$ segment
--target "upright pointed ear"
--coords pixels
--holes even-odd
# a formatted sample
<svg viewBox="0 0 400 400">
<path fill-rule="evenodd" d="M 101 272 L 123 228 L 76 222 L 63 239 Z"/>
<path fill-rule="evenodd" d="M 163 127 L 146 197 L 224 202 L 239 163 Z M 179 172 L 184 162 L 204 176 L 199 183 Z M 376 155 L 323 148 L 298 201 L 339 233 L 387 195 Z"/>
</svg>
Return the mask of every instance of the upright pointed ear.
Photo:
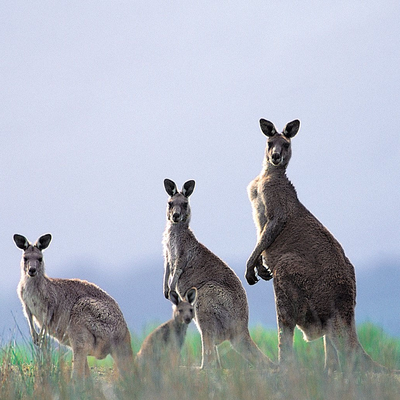
<svg viewBox="0 0 400 400">
<path fill-rule="evenodd" d="M 300 121 L 296 119 L 296 120 L 289 122 L 285 127 L 283 131 L 283 135 L 287 138 L 291 139 L 292 138 L 298 133 L 300 126 Z"/>
<path fill-rule="evenodd" d="M 269 121 L 264 119 L 260 119 L 260 126 L 262 131 L 266 136 L 270 137 L 274 136 L 277 132 L 273 123 Z"/>
<path fill-rule="evenodd" d="M 164 186 L 167 193 L 170 197 L 172 197 L 178 192 L 176 184 L 171 180 L 169 179 L 165 179 L 164 182 Z"/>
<path fill-rule="evenodd" d="M 22 235 L 18 234 L 14 234 L 13 239 L 17 247 L 22 250 L 26 250 L 29 246 L 29 243 L 27 239 Z"/>
<path fill-rule="evenodd" d="M 182 189 L 182 193 L 185 197 L 189 197 L 193 192 L 195 187 L 195 181 L 193 180 L 189 180 L 184 184 Z"/>
<path fill-rule="evenodd" d="M 35 245 L 39 250 L 43 250 L 47 248 L 48 247 L 50 243 L 52 238 L 51 234 L 44 234 L 46 235 L 42 235 L 36 242 Z"/>
<path fill-rule="evenodd" d="M 187 291 L 185 297 L 185 298 L 189 303 L 193 305 L 197 299 L 197 289 L 194 287 L 193 287 Z"/>
<path fill-rule="evenodd" d="M 180 300 L 178 293 L 174 291 L 170 291 L 169 296 L 170 301 L 176 306 L 179 304 Z"/>
</svg>

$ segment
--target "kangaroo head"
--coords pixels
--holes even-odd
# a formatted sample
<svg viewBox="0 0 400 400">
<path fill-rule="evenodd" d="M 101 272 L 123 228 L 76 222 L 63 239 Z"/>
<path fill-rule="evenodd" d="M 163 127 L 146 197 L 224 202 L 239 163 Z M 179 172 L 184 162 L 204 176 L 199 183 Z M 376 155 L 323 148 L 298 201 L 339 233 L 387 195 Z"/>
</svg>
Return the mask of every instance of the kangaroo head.
<svg viewBox="0 0 400 400">
<path fill-rule="evenodd" d="M 23 250 L 21 265 L 24 274 L 32 278 L 38 275 L 43 275 L 44 271 L 43 250 L 47 248 L 51 241 L 52 237 L 49 233 L 42 236 L 32 245 L 23 235 L 15 234 L 13 238 L 15 243 L 17 247 Z"/>
<path fill-rule="evenodd" d="M 277 132 L 273 123 L 264 119 L 260 119 L 260 126 L 263 133 L 268 137 L 265 158 L 265 163 L 277 167 L 282 167 L 286 168 L 291 157 L 291 140 L 297 133 L 300 127 L 300 120 L 295 120 L 288 123 L 281 134 Z"/>
<path fill-rule="evenodd" d="M 170 299 L 173 304 L 173 317 L 175 321 L 181 324 L 189 324 L 195 315 L 194 303 L 196 302 L 197 298 L 197 289 L 194 287 L 187 291 L 183 299 L 182 300 L 179 294 L 174 291 L 170 291 Z"/>
<path fill-rule="evenodd" d="M 174 224 L 177 224 L 183 222 L 190 223 L 190 218 L 191 212 L 189 202 L 189 196 L 193 193 L 195 185 L 195 181 L 191 180 L 187 181 L 183 186 L 181 192 L 179 192 L 175 183 L 172 180 L 166 179 L 164 181 L 164 186 L 166 191 L 170 197 L 168 202 L 167 211 L 167 220 Z"/>
</svg>

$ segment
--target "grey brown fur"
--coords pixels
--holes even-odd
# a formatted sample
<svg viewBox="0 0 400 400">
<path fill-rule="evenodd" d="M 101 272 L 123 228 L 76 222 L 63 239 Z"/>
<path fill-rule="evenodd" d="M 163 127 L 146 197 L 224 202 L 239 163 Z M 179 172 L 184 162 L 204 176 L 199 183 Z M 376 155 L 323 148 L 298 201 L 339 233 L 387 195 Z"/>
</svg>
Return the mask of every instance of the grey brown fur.
<svg viewBox="0 0 400 400">
<path fill-rule="evenodd" d="M 130 335 L 123 315 L 116 301 L 96 285 L 83 280 L 75 279 L 63 279 L 49 278 L 45 273 L 45 266 L 43 258 L 43 251 L 50 245 L 51 235 L 47 234 L 40 237 L 35 244 L 31 244 L 24 236 L 16 234 L 14 240 L 16 244 L 23 252 L 21 263 L 21 278 L 17 289 L 29 326 L 32 338 L 36 345 L 40 345 L 45 334 L 50 335 L 61 343 L 72 348 L 73 354 L 73 377 L 77 379 L 89 376 L 89 368 L 87 362 L 88 355 L 101 359 L 111 354 L 121 373 L 126 374 L 131 369 L 133 358 Z M 40 328 L 40 333 L 36 331 L 34 323 Z"/>
<path fill-rule="evenodd" d="M 173 314 L 171 319 L 158 327 L 146 337 L 135 359 L 136 366 L 140 368 L 159 369 L 168 364 L 168 367 L 177 367 L 180 356 L 180 352 L 184 342 L 188 326 L 194 317 L 195 313 L 194 305 L 197 297 L 197 291 L 195 287 L 188 290 L 183 299 L 174 291 L 170 291 L 170 299 L 173 304 Z"/>
<path fill-rule="evenodd" d="M 172 289 L 184 294 L 192 286 L 197 287 L 197 295 L 195 322 L 201 334 L 202 346 L 202 368 L 215 367 L 220 367 L 217 346 L 227 339 L 239 353 L 252 364 L 271 367 L 272 363 L 259 349 L 251 338 L 248 329 L 248 307 L 246 293 L 239 279 L 232 269 L 202 244 L 198 242 L 189 226 L 191 212 L 189 202 L 189 197 L 193 192 L 195 184 L 193 180 L 185 182 L 180 193 L 173 181 L 166 179 L 164 185 L 169 197 L 167 209 L 167 222 L 163 240 L 165 265 L 164 282 L 164 294 L 167 299 Z"/>
<path fill-rule="evenodd" d="M 354 313 L 356 302 L 356 284 L 354 267 L 345 255 L 341 246 L 328 230 L 308 211 L 298 199 L 295 188 L 286 176 L 286 169 L 291 156 L 291 140 L 299 130 L 300 123 L 297 119 L 287 124 L 282 134 L 278 133 L 272 123 L 262 119 L 260 123 L 262 131 L 268 138 L 262 172 L 248 185 L 248 194 L 252 204 L 254 221 L 257 229 L 257 243 L 247 263 L 246 278 L 250 285 L 257 283 L 256 271 L 263 279 L 270 279 L 273 275 L 276 304 L 279 339 L 279 360 L 282 362 L 292 357 L 293 335 L 296 324 L 303 332 L 306 340 L 313 340 L 323 336 L 325 348 L 325 367 L 338 369 L 339 357 L 343 356 L 348 367 L 353 368 L 357 362 L 359 366 L 380 370 L 381 366 L 373 362 L 361 347 L 357 337 Z"/>
</svg>

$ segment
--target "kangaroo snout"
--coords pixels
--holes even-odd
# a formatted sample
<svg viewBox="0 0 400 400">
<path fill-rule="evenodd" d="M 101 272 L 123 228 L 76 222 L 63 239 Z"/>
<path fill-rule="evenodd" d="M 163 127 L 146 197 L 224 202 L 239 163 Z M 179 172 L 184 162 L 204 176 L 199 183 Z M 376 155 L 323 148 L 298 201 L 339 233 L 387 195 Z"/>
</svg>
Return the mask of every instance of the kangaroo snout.
<svg viewBox="0 0 400 400">
<path fill-rule="evenodd" d="M 271 157 L 271 160 L 274 165 L 278 165 L 280 163 L 281 159 L 281 154 L 276 152 L 274 152 Z"/>
<path fill-rule="evenodd" d="M 37 275 L 37 268 L 34 266 L 30 266 L 28 270 L 28 275 L 31 277 L 33 277 Z"/>
<path fill-rule="evenodd" d="M 181 216 L 180 212 L 174 212 L 172 216 L 173 221 L 175 222 L 179 222 Z"/>
</svg>

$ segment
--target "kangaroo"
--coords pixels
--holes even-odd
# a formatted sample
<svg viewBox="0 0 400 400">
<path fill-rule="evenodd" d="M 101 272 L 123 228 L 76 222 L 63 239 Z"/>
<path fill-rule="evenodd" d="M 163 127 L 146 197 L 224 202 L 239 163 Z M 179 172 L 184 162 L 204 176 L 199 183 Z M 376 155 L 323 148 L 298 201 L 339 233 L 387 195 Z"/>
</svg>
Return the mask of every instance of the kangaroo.
<svg viewBox="0 0 400 400">
<path fill-rule="evenodd" d="M 78 279 L 64 279 L 50 278 L 46 275 L 43 252 L 49 245 L 53 236 L 46 234 L 38 239 L 35 244 L 31 244 L 23 235 L 14 234 L 15 245 L 23 251 L 21 263 L 21 277 L 17 291 L 23 307 L 24 313 L 28 321 L 31 335 L 35 345 L 40 345 L 45 335 L 50 335 L 61 343 L 72 348 L 73 354 L 73 367 L 72 376 L 75 380 L 79 380 L 90 375 L 87 359 L 88 355 L 101 359 L 111 354 L 120 372 L 126 375 L 131 369 L 133 358 L 130 334 L 122 313 L 116 301 L 104 291 L 94 284 Z M 39 334 L 36 330 L 34 322 L 40 329 Z"/>
<path fill-rule="evenodd" d="M 173 366 L 177 367 L 181 349 L 184 343 L 185 338 L 188 326 L 194 317 L 195 311 L 194 306 L 197 296 L 197 289 L 193 287 L 187 291 L 183 299 L 174 291 L 169 292 L 169 297 L 173 305 L 173 311 L 172 318 L 168 321 L 162 324 L 146 337 L 136 357 L 135 362 L 136 366 L 147 366 L 150 368 L 159 368 L 167 363 L 169 367 Z"/>
<path fill-rule="evenodd" d="M 252 364 L 267 367 L 273 367 L 273 363 L 261 351 L 251 339 L 248 328 L 248 305 L 245 291 L 238 277 L 232 269 L 202 244 L 198 242 L 189 225 L 191 214 L 189 202 L 189 197 L 194 191 L 195 181 L 191 180 L 184 184 L 180 193 L 175 183 L 168 179 L 164 179 L 164 186 L 169 198 L 167 208 L 167 221 L 163 239 L 165 265 L 164 278 L 164 294 L 166 298 L 170 297 L 171 290 L 175 290 L 179 293 L 184 293 L 194 285 L 197 289 L 196 311 L 194 320 L 201 335 L 202 345 L 202 357 L 201 368 L 221 367 L 217 346 L 227 339 L 236 351 Z"/>
<path fill-rule="evenodd" d="M 277 132 L 274 124 L 261 118 L 260 123 L 262 132 L 268 137 L 262 171 L 248 186 L 248 194 L 253 208 L 253 217 L 257 230 L 257 243 L 247 262 L 245 278 L 251 286 L 258 282 L 257 274 L 262 278 L 267 280 L 273 277 L 276 305 L 279 342 L 279 359 L 281 363 L 292 359 L 294 329 L 296 325 L 302 330 L 306 342 L 324 336 L 325 366 L 327 370 L 340 368 L 339 354 L 350 369 L 357 367 L 380 370 L 384 367 L 376 363 L 366 354 L 358 340 L 355 323 L 356 283 L 354 267 L 346 256 L 341 246 L 333 236 L 303 205 L 298 199 L 295 188 L 286 176 L 286 170 L 291 157 L 291 140 L 297 133 L 300 127 L 300 121 L 296 120 L 288 123 L 281 134 Z"/>
</svg>

